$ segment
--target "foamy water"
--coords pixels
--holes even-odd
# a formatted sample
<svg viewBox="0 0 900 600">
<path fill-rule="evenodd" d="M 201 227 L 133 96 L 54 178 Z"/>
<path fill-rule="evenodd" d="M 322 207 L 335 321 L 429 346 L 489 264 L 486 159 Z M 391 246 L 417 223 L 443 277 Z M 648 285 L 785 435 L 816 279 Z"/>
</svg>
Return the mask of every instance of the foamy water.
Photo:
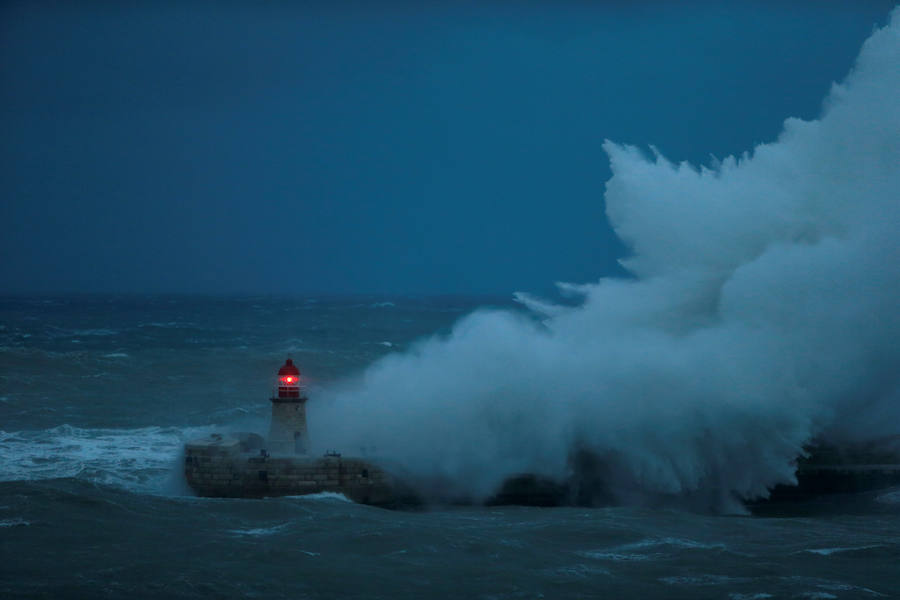
<svg viewBox="0 0 900 600">
<path fill-rule="evenodd" d="M 0 481 L 32 481 L 61 478 L 81 478 L 100 483 L 115 485 L 134 491 L 156 493 L 162 493 L 186 441 L 208 434 L 213 429 L 200 427 L 183 429 L 152 427 L 132 429 L 85 429 L 64 425 L 48 430 L 11 432 L 0 431 Z"/>
<path fill-rule="evenodd" d="M 34 320 L 5 320 L 10 349 L 3 351 L 2 410 L 6 425 L 0 435 L 0 560 L 10 577 L 0 577 L 0 593 L 5 597 L 64 596 L 72 589 L 96 589 L 110 595 L 185 597 L 303 596 L 314 588 L 321 595 L 394 598 L 400 589 L 430 597 L 603 595 L 609 597 L 803 597 L 822 593 L 847 598 L 900 594 L 895 575 L 900 523 L 890 491 L 831 510 L 826 518 L 730 518 L 668 510 L 627 507 L 592 509 L 461 508 L 433 507 L 423 512 L 393 512 L 357 505 L 336 494 L 252 500 L 192 497 L 183 482 L 181 454 L 184 441 L 221 430 L 267 431 L 269 381 L 284 358 L 277 314 L 303 315 L 293 325 L 298 340 L 311 347 L 323 345 L 314 332 L 326 329 L 332 351 L 293 357 L 314 383 L 309 400 L 310 434 L 317 443 L 329 444 L 329 431 L 318 418 L 322 391 L 338 379 L 352 375 L 381 356 L 415 345 L 415 338 L 450 327 L 457 313 L 444 306 L 410 306 L 395 298 L 393 308 L 313 303 L 317 310 L 285 311 L 288 307 L 309 305 L 302 299 L 277 301 L 255 321 L 246 319 L 245 302 L 237 298 L 229 304 L 196 305 L 190 309 L 150 299 L 145 310 L 159 322 L 191 321 L 195 328 L 136 328 L 147 316 L 126 316 L 104 300 L 104 317 L 120 335 L 92 337 L 94 345 L 76 350 L 60 348 Z M 375 333 L 361 326 L 377 316 L 388 318 Z M 90 310 L 75 302 L 69 318 L 79 319 Z M 185 342 L 189 338 L 220 340 L 199 346 Z M 207 330 L 195 313 L 212 315 Z M 18 335 L 24 326 L 34 333 L 24 341 Z M 402 348 L 381 345 L 387 336 Z"/>
</svg>

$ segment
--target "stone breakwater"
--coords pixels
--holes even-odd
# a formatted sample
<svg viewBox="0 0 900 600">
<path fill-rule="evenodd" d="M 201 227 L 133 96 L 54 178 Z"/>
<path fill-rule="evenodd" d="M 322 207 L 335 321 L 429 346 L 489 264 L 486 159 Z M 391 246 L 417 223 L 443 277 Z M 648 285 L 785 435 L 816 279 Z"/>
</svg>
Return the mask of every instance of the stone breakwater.
<svg viewBox="0 0 900 600">
<path fill-rule="evenodd" d="M 184 470 L 187 483 L 199 496 L 212 497 L 254 498 L 309 494 L 326 492 L 339 493 L 358 503 L 387 507 L 415 506 L 419 502 L 412 491 L 394 476 L 372 462 L 360 458 L 331 455 L 320 457 L 271 455 L 262 449 L 262 438 L 255 434 L 214 434 L 208 437 L 189 442 L 185 447 Z"/>
<path fill-rule="evenodd" d="M 265 442 L 260 435 L 250 433 L 216 434 L 190 442 L 185 446 L 184 471 L 189 486 L 201 497 L 255 498 L 332 492 L 342 494 L 352 501 L 388 508 L 408 508 L 420 506 L 423 500 L 408 484 L 409 478 L 401 479 L 373 461 L 356 457 L 343 457 L 337 454 L 314 457 L 303 455 L 272 455 L 263 449 Z M 807 501 L 820 496 L 866 492 L 900 485 L 900 459 L 896 450 L 899 439 L 889 439 L 866 445 L 837 447 L 820 444 L 809 448 L 806 455 L 797 461 L 797 486 L 775 486 L 769 498 L 752 500 L 747 503 L 752 512 L 764 512 L 774 505 Z M 527 473 L 512 476 L 506 479 L 495 494 L 483 501 L 487 505 L 510 504 L 537 506 L 579 505 L 586 506 L 610 505 L 621 503 L 608 467 L 595 456 L 581 455 L 573 459 L 573 472 L 567 481 L 557 481 Z M 435 501 L 467 504 L 480 503 L 471 499 L 437 496 Z"/>
</svg>

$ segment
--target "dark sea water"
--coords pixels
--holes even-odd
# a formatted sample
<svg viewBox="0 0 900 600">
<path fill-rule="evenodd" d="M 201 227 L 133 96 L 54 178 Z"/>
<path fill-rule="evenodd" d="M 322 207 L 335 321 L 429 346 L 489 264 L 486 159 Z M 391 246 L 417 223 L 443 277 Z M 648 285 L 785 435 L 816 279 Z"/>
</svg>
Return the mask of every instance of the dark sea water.
<svg viewBox="0 0 900 600">
<path fill-rule="evenodd" d="M 569 598 L 900 598 L 900 491 L 892 490 L 795 507 L 768 517 L 725 516 L 635 507 L 590 508 L 435 507 L 419 512 L 397 512 L 356 505 L 334 495 L 256 500 L 206 499 L 190 496 L 180 472 L 180 450 L 186 440 L 219 429 L 266 431 L 269 408 L 268 394 L 275 370 L 290 354 L 309 380 L 312 403 L 316 389 L 352 375 L 389 352 L 403 352 L 418 338 L 447 330 L 456 319 L 483 304 L 505 305 L 504 298 L 211 298 L 127 297 L 0 298 L 0 598 Z"/>
</svg>

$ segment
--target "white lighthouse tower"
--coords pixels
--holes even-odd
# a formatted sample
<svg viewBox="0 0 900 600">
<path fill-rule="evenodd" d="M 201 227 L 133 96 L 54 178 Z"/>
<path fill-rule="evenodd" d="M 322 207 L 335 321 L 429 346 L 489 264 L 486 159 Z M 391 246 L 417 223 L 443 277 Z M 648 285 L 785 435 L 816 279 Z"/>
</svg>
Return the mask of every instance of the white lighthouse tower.
<svg viewBox="0 0 900 600">
<path fill-rule="evenodd" d="M 273 454 L 306 455 L 308 446 L 308 439 L 305 406 L 307 399 L 300 389 L 300 372 L 289 357 L 278 372 L 278 383 L 275 395 L 271 398 L 272 406 L 271 422 L 268 443 L 268 451 Z"/>
</svg>

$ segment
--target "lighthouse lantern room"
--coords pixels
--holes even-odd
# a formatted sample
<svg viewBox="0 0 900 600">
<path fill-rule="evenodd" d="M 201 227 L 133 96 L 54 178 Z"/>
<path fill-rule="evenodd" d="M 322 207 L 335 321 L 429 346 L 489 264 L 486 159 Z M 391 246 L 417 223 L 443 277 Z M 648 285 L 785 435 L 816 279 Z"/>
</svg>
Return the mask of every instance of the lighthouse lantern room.
<svg viewBox="0 0 900 600">
<path fill-rule="evenodd" d="M 277 396 L 280 398 L 300 398 L 300 373 L 298 368 L 293 364 L 292 359 L 288 358 L 285 363 L 278 371 L 278 385 Z"/>
<path fill-rule="evenodd" d="M 295 365 L 289 357 L 278 372 L 278 379 L 276 392 L 271 399 L 272 405 L 272 411 L 268 447 L 269 452 L 273 454 L 306 454 L 308 444 L 305 406 L 306 398 L 301 389 L 299 369 Z"/>
</svg>

